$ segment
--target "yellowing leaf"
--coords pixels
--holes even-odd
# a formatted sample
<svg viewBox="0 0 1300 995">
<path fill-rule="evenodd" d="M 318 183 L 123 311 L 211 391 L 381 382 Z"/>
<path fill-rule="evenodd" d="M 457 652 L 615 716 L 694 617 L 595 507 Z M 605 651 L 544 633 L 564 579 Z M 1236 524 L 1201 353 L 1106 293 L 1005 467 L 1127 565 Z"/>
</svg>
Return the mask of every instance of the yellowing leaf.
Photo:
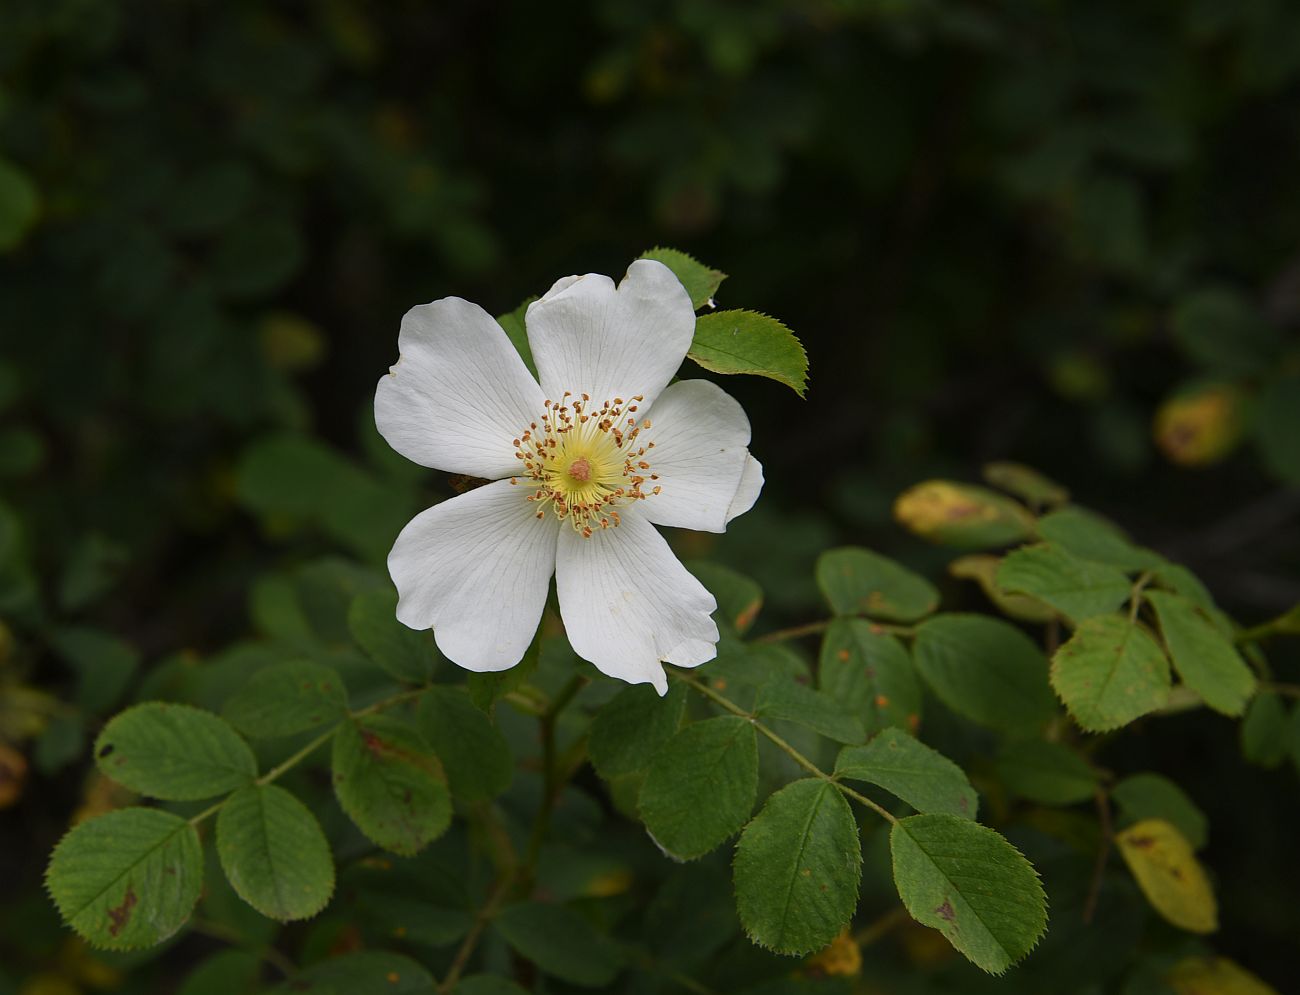
<svg viewBox="0 0 1300 995">
<path fill-rule="evenodd" d="M 1164 980 L 1177 995 L 1278 995 L 1275 989 L 1232 961 L 1221 957 L 1190 957 L 1181 961 L 1171 969 Z"/>
<path fill-rule="evenodd" d="M 815 974 L 821 974 L 832 977 L 852 977 L 860 973 L 862 964 L 861 949 L 853 937 L 850 929 L 845 928 L 829 945 L 807 960 L 806 965 Z"/>
<path fill-rule="evenodd" d="M 1183 466 L 1204 466 L 1217 463 L 1231 453 L 1241 438 L 1244 425 L 1243 408 L 1244 402 L 1239 389 L 1232 385 L 1212 384 L 1198 386 L 1182 391 L 1167 399 L 1156 412 L 1153 430 L 1155 442 L 1170 461 Z"/>
<path fill-rule="evenodd" d="M 1212 888 L 1203 868 L 1194 856 L 1192 845 L 1172 824 L 1160 819 L 1146 819 L 1116 835 L 1116 843 L 1139 886 L 1153 907 L 1170 923 L 1192 932 L 1209 933 L 1217 929 L 1217 904 Z"/>
<path fill-rule="evenodd" d="M 1027 511 L 1014 501 L 985 488 L 942 480 L 930 480 L 914 486 L 896 498 L 893 510 L 895 519 L 912 532 L 930 541 L 945 545 L 975 549 L 999 547 L 1033 538 L 1034 521 Z"/>
</svg>

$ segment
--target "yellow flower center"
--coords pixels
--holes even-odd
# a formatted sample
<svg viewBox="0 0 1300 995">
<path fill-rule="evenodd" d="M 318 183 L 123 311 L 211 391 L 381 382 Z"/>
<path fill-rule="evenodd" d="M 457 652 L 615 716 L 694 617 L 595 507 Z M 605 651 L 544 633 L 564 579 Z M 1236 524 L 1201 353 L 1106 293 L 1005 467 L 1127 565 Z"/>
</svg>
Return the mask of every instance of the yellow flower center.
<svg viewBox="0 0 1300 995">
<path fill-rule="evenodd" d="M 585 393 L 578 399 L 567 391 L 558 403 L 546 399 L 544 414 L 515 439 L 516 457 L 522 463 L 524 474 L 510 481 L 533 489 L 526 499 L 538 504 L 537 517 L 543 518 L 549 505 L 558 519 L 568 520 L 577 532 L 589 538 L 596 530 L 620 524 L 617 506 L 661 492 L 658 484 L 646 489 L 647 484 L 658 479 L 645 457 L 655 443 L 641 441 L 641 433 L 651 428 L 649 420 L 638 423 L 634 415 L 643 399 L 639 394 L 627 401 L 618 397 L 596 406 Z"/>
</svg>

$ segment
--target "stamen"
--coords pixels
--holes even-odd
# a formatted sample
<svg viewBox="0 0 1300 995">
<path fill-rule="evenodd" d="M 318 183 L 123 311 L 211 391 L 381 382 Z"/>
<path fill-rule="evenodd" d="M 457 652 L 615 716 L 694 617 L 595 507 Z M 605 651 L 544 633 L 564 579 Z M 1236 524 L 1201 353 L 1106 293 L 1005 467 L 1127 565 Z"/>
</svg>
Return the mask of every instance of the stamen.
<svg viewBox="0 0 1300 995">
<path fill-rule="evenodd" d="M 645 398 L 639 394 L 627 401 L 617 397 L 594 406 L 588 393 L 577 396 L 567 390 L 558 402 L 546 398 L 540 424 L 533 423 L 513 441 L 524 473 L 510 480 L 533 489 L 526 499 L 539 507 L 535 517 L 543 518 L 548 505 L 559 520 L 568 520 L 577 534 L 590 538 L 596 530 L 619 526 L 621 520 L 615 506 L 646 498 L 661 491 L 661 487 L 644 490 L 650 465 L 644 458 L 655 443 L 637 441 L 643 431 L 651 428 L 648 420 L 639 423 L 630 415 Z M 658 480 L 658 474 L 649 474 L 649 480 Z"/>
</svg>

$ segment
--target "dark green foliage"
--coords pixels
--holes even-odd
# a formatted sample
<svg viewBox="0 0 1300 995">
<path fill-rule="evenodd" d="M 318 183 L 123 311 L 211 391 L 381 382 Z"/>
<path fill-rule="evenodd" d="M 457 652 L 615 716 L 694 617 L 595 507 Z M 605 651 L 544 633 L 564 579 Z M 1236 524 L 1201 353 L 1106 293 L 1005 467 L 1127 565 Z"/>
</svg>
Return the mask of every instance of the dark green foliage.
<svg viewBox="0 0 1300 995">
<path fill-rule="evenodd" d="M 1297 302 L 1299 10 L 1282 0 L 1144 5 L 1120 2 L 642 4 L 607 0 L 561 12 L 540 4 L 220 4 L 7 0 L 0 23 L 0 993 L 111 990 L 127 995 L 538 993 L 824 993 L 1288 991 L 1296 920 L 1291 851 L 1300 750 L 1296 496 L 1300 472 L 1300 306 Z M 411 515 L 476 484 L 408 463 L 375 432 L 370 404 L 408 307 L 454 293 L 485 307 L 528 362 L 526 305 L 566 273 L 620 273 L 645 246 L 679 275 L 701 317 L 686 376 L 718 380 L 744 404 L 767 481 L 757 506 L 720 536 L 668 537 L 718 601 L 719 659 L 673 677 L 667 699 L 604 681 L 569 654 L 553 611 L 522 665 L 467 677 L 397 619 L 384 558 Z M 1104 812 L 1119 835 L 1145 822 L 1171 827 L 1180 870 L 1204 864 L 1199 917 L 1181 915 L 1152 863 L 1145 830 L 1103 844 Z M 1001 978 L 984 979 L 933 932 L 900 917 L 899 896 L 912 914 Z M 888 824 L 856 792 L 906 818 L 892 832 L 898 893 L 891 882 Z M 1040 871 L 1052 913 L 1043 940 L 1040 897 L 1018 850 Z M 809 950 L 848 930 L 815 964 L 761 949 Z M 727 732 L 707 756 L 677 737 Z M 864 943 L 857 976 L 838 975 L 857 939 Z M 978 897 L 942 913 L 948 884 Z M 784 893 L 763 876 L 797 871 Z"/>
</svg>

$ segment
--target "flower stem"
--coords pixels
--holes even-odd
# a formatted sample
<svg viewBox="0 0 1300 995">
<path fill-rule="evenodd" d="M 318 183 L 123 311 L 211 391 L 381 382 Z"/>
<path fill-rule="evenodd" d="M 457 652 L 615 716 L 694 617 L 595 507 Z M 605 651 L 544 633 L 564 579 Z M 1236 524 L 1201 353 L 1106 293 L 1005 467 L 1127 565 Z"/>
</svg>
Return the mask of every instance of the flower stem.
<svg viewBox="0 0 1300 995">
<path fill-rule="evenodd" d="M 526 891 L 531 888 L 537 862 L 555 804 L 564 786 L 581 763 L 582 747 L 580 742 L 561 756 L 557 752 L 555 731 L 559 715 L 588 682 L 586 677 L 576 674 L 538 715 L 543 752 L 543 792 L 523 860 L 514 862 L 503 870 L 487 899 L 477 912 L 474 921 L 455 954 L 447 975 L 437 987 L 439 995 L 453 991 L 476 948 L 484 931 L 509 896 L 519 890 Z"/>
<path fill-rule="evenodd" d="M 692 688 L 727 711 L 749 721 L 754 728 L 811 774 L 832 784 L 843 794 L 870 809 L 890 823 L 895 825 L 898 821 L 895 816 L 876 802 L 843 784 L 825 772 L 757 718 L 731 700 L 697 679 L 679 674 L 673 674 L 676 679 Z"/>
<path fill-rule="evenodd" d="M 551 701 L 539 720 L 543 751 L 543 793 L 540 806 L 534 821 L 524 862 L 525 877 L 531 880 L 531 874 L 547 831 L 552 811 L 567 778 L 562 775 L 557 761 L 556 738 L 555 733 L 558 716 L 587 682 L 587 678 L 575 674 Z"/>
</svg>

